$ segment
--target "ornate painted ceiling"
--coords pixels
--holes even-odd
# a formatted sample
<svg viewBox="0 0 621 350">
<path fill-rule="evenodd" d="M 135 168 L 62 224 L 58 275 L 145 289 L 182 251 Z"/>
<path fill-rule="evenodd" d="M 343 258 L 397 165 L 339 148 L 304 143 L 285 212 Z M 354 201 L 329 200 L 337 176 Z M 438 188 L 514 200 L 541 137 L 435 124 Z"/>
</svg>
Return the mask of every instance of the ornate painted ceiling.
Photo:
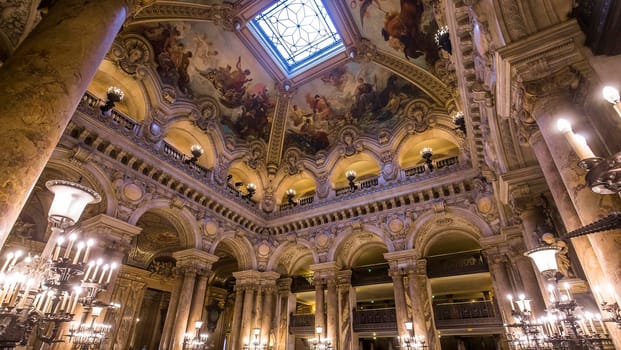
<svg viewBox="0 0 621 350">
<path fill-rule="evenodd" d="M 208 107 L 215 117 L 219 133 L 232 148 L 243 147 L 266 159 L 266 163 L 277 163 L 290 151 L 313 160 L 328 157 L 338 143 L 351 148 L 347 155 L 355 154 L 355 140 L 365 136 L 376 140 L 389 138 L 396 133 L 406 119 L 413 119 L 420 124 L 426 116 L 417 112 L 423 104 L 425 110 L 440 108 L 446 114 L 451 113 L 446 109 L 447 85 L 440 80 L 447 78 L 445 71 L 438 73 L 448 62 L 434 38 L 439 28 L 432 0 L 353 0 L 327 2 L 326 6 L 343 40 L 345 51 L 297 76 L 288 77 L 276 69 L 273 61 L 246 26 L 248 21 L 274 1 L 239 1 L 234 3 L 214 2 L 204 6 L 198 1 L 178 3 L 177 9 L 165 6 L 149 8 L 121 33 L 126 51 L 118 62 L 125 74 L 136 77 L 138 67 L 145 63 L 156 72 L 166 98 L 172 104 L 186 102 Z M 193 124 L 204 131 L 210 127 L 204 112 Z M 189 141 L 167 135 L 171 144 L 186 148 Z M 370 50 L 395 63 L 391 65 L 372 56 Z M 433 91 L 437 87 L 444 91 Z"/>
</svg>

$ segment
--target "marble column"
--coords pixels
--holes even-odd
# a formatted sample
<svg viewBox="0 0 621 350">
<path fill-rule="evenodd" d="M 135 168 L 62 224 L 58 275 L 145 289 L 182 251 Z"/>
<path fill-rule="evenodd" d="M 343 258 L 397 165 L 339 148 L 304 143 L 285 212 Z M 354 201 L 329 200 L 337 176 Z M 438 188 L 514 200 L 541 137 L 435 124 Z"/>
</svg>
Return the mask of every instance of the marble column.
<svg viewBox="0 0 621 350">
<path fill-rule="evenodd" d="M 326 294 L 327 302 L 327 337 L 332 340 L 332 344 L 339 344 L 338 323 L 338 303 L 335 277 L 331 276 L 327 281 L 327 296 Z"/>
<path fill-rule="evenodd" d="M 139 276 L 129 273 L 125 273 L 122 269 L 112 294 L 112 300 L 121 305 L 121 308 L 105 315 L 104 323 L 111 324 L 112 328 L 108 337 L 101 346 L 102 349 L 110 350 L 115 349 L 127 349 L 135 331 L 136 321 L 140 311 L 145 290 L 147 286 L 143 279 Z"/>
<path fill-rule="evenodd" d="M 289 315 L 295 306 L 295 297 L 291 292 L 291 288 L 292 278 L 280 278 L 277 282 L 278 295 L 277 296 L 278 300 L 275 312 L 275 323 L 276 331 L 274 349 L 279 350 L 285 350 L 289 348 L 288 344 L 290 339 L 295 338 L 289 336 L 288 328 L 289 322 Z"/>
<path fill-rule="evenodd" d="M 64 131 L 87 87 L 125 20 L 129 9 L 127 0 L 94 1 L 70 0 L 57 0 L 51 5 L 49 11 L 17 49 L 0 67 L 0 79 L 2 86 L 0 97 L 0 139 L 3 146 L 0 155 L 0 227 L 0 246 L 4 245 L 5 240 Z"/>
<path fill-rule="evenodd" d="M 426 272 L 426 259 L 418 259 L 407 269 L 408 287 L 411 303 L 411 310 L 413 326 L 415 334 L 420 335 L 424 335 L 427 343 L 430 349 L 439 349 L 439 343 L 437 339 L 433 311 L 433 307 L 429 289 L 428 280 Z"/>
<path fill-rule="evenodd" d="M 159 326 L 162 320 L 162 311 L 167 309 L 169 305 L 169 295 L 162 293 L 160 295 L 160 301 L 157 312 L 156 318 L 154 323 L 155 329 L 153 330 L 149 344 L 149 349 L 157 349 L 160 342 L 161 342 L 162 330 Z"/>
<path fill-rule="evenodd" d="M 324 308 L 324 285 L 322 280 L 316 276 L 313 282 L 315 285 L 315 327 L 319 326 L 323 328 L 324 334 L 321 336 L 325 336 L 326 328 Z"/>
<path fill-rule="evenodd" d="M 526 88 L 537 91 L 542 86 L 554 93 L 538 100 L 532 112 L 544 140 L 552 156 L 568 194 L 583 225 L 591 223 L 614 211 L 618 211 L 621 207 L 618 196 L 600 195 L 595 193 L 585 185 L 584 171 L 580 170 L 577 164 L 579 160 L 575 152 L 570 146 L 566 136 L 556 130 L 556 123 L 559 117 L 576 112 L 571 100 L 570 93 L 565 85 L 557 86 L 558 82 L 566 81 L 565 75 L 571 77 L 574 73 L 569 69 L 556 75 L 562 79 L 553 79 L 532 84 Z M 610 284 L 614 288 L 607 301 L 621 303 L 621 259 L 617 256 L 621 248 L 621 230 L 612 230 L 588 235 L 584 238 L 572 239 L 572 243 L 575 247 L 584 271 L 591 287 Z M 621 348 L 621 330 L 614 327 L 609 327 L 610 335 L 616 347 Z M 573 126 L 578 131 L 585 130 L 593 135 L 597 135 L 591 124 L 584 123 Z M 582 246 L 588 247 L 588 243 L 592 247 L 594 255 L 599 264 L 599 269 L 589 260 L 592 258 Z M 589 144 L 597 146 L 597 139 L 591 139 Z M 605 318 L 607 312 L 600 310 Z"/>
<path fill-rule="evenodd" d="M 172 334 L 180 295 L 183 282 L 183 276 L 176 276 L 175 286 L 171 294 L 169 304 L 167 311 L 163 330 L 162 335 L 160 342 L 159 350 L 167 350 L 171 349 L 170 344 L 172 338 Z"/>
<path fill-rule="evenodd" d="M 194 290 L 189 318 L 186 328 L 186 332 L 193 332 L 195 329 L 195 322 L 202 320 L 202 312 L 204 307 L 205 297 L 207 286 L 208 275 L 205 273 L 199 273 L 197 279 Z"/>
<path fill-rule="evenodd" d="M 488 250 L 485 251 L 494 289 L 497 304 L 503 320 L 506 323 L 512 323 L 513 321 L 511 303 L 507 300 L 507 295 L 511 294 L 511 295 L 515 294 L 512 287 L 507 268 L 507 264 L 508 260 L 504 252 L 491 252 Z"/>
<path fill-rule="evenodd" d="M 261 326 L 264 301 L 263 302 L 264 294 L 264 286 L 262 284 L 257 286 L 253 315 L 254 317 L 253 322 L 253 330 L 258 328 L 260 330 L 259 337 L 260 335 L 259 341 L 261 344 L 265 344 L 265 333 L 262 332 L 262 324 Z"/>
<path fill-rule="evenodd" d="M 184 272 L 182 288 L 179 297 L 179 301 L 176 312 L 175 321 L 171 337 L 173 342 L 169 349 L 176 350 L 182 350 L 184 336 L 186 331 L 192 306 L 192 299 L 194 292 L 194 287 L 196 283 L 196 278 L 197 274 L 208 274 L 211 270 L 212 264 L 218 260 L 218 257 L 195 248 L 191 248 L 185 250 L 174 252 L 173 255 L 177 262 L 177 266 L 181 268 Z"/>
<path fill-rule="evenodd" d="M 355 291 L 351 285 L 351 270 L 337 271 L 337 281 L 338 303 L 339 327 L 338 331 L 339 337 L 339 342 L 337 348 L 343 350 L 356 350 L 358 343 L 354 338 L 352 309 L 356 305 L 355 296 Z"/>
<path fill-rule="evenodd" d="M 242 309 L 244 288 L 237 284 L 235 286 L 235 300 L 233 309 L 233 313 L 231 325 L 231 330 L 229 342 L 227 344 L 227 350 L 237 350 L 241 346 L 239 342 L 241 325 Z"/>
<path fill-rule="evenodd" d="M 566 230 L 571 231 L 581 226 L 580 220 L 574 206 L 568 193 L 565 189 L 565 187 L 559 172 L 554 162 L 551 162 L 552 156 L 540 132 L 536 131 L 528 140 L 538 160 L 548 187 L 552 196 Z"/>
<path fill-rule="evenodd" d="M 543 98 L 533 112 L 542 135 L 562 178 L 566 191 L 571 199 L 583 225 L 593 222 L 614 211 L 619 211 L 621 204 L 618 196 L 600 195 L 595 193 L 585 185 L 585 180 L 582 171 L 578 169 L 578 158 L 571 148 L 564 135 L 557 131 L 556 124 L 559 117 L 571 112 L 576 113 L 568 93 L 560 93 L 556 96 Z M 589 235 L 588 238 L 604 275 L 604 279 L 614 286 L 615 292 L 615 301 L 621 303 L 621 265 L 621 261 L 618 257 L 618 253 L 621 249 L 621 230 L 613 230 Z M 583 125 L 589 131 L 595 131 L 590 129 L 591 125 Z M 617 342 L 621 345 L 621 339 Z M 585 273 L 589 274 L 586 268 Z"/>
<path fill-rule="evenodd" d="M 180 292 L 179 301 L 175 318 L 175 323 L 173 329 L 172 343 L 171 350 L 181 350 L 183 346 L 183 341 L 186 330 L 188 318 L 191 310 L 191 305 L 190 301 L 192 300 L 193 289 L 196 281 L 196 271 L 191 268 L 186 268 L 184 272 L 182 288 Z"/>
<path fill-rule="evenodd" d="M 274 294 L 275 290 L 274 285 L 269 285 L 264 287 L 264 305 L 263 312 L 259 315 L 261 315 L 261 334 L 267 345 L 273 345 L 273 339 L 271 339 L 272 331 L 272 323 L 274 312 Z"/>
<path fill-rule="evenodd" d="M 247 285 L 245 289 L 243 306 L 242 315 L 240 343 L 243 347 L 244 344 L 249 344 L 252 339 L 252 322 L 254 302 L 254 298 L 255 290 L 257 289 L 256 285 Z"/>
<path fill-rule="evenodd" d="M 407 307 L 405 297 L 405 291 L 403 278 L 403 274 L 400 268 L 396 268 L 392 266 L 391 267 L 389 272 L 393 282 L 393 289 L 395 301 L 395 308 L 397 324 L 397 334 L 400 336 L 407 334 L 407 329 L 405 328 L 405 324 L 408 320 L 407 315 Z"/>
</svg>

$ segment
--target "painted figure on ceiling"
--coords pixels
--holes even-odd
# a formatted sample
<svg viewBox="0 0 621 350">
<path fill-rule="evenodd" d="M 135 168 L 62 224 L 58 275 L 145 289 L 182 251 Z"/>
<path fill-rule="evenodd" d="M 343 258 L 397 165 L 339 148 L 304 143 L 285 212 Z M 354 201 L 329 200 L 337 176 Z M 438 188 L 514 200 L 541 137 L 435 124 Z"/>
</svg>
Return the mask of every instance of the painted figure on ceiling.
<svg viewBox="0 0 621 350">
<path fill-rule="evenodd" d="M 426 14 L 426 10 L 422 0 L 400 0 L 400 11 L 385 12 L 384 23 L 381 33 L 384 40 L 387 41 L 390 47 L 398 51 L 402 51 L 407 59 L 411 58 L 414 59 L 424 55 L 427 62 L 431 65 L 438 59 L 438 49 L 434 40 L 434 36 L 438 28 L 430 9 Z"/>
<path fill-rule="evenodd" d="M 338 130 L 347 125 L 353 125 L 363 133 L 375 134 L 379 128 L 390 128 L 400 121 L 397 117 L 411 98 L 422 95 L 419 89 L 389 71 L 370 66 L 363 66 L 352 63 L 334 69 L 310 84 L 293 99 L 292 107 L 289 111 L 285 141 L 285 149 L 290 146 L 295 146 L 305 153 L 315 155 L 320 151 L 328 148 L 339 139 Z"/>
</svg>

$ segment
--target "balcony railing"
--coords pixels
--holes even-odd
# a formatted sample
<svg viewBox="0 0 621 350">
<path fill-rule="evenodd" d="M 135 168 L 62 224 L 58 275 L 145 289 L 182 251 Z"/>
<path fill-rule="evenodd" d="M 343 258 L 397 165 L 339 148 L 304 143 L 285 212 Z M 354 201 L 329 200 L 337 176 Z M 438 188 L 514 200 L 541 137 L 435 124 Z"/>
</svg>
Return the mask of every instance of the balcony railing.
<svg viewBox="0 0 621 350">
<path fill-rule="evenodd" d="M 90 92 L 86 92 L 82 99 L 82 103 L 78 106 L 89 114 L 95 116 L 102 121 L 106 122 L 115 129 L 119 130 L 123 133 L 135 132 L 138 128 L 139 124 L 131 118 L 123 113 L 115 109 L 111 109 L 108 116 L 103 115 L 99 109 L 104 103 L 102 100 L 93 95 Z M 94 111 L 96 113 L 90 113 Z"/>
<path fill-rule="evenodd" d="M 435 169 L 437 170 L 454 165 L 459 163 L 457 155 L 452 157 L 446 158 L 439 160 L 435 161 Z M 407 177 L 426 173 L 428 171 L 426 165 L 422 164 L 404 170 L 405 174 Z"/>
<path fill-rule="evenodd" d="M 388 331 L 397 331 L 396 313 L 394 308 L 386 308 L 382 309 L 360 310 L 354 310 L 353 321 L 354 321 L 353 328 L 355 332 L 365 332 Z"/>
<path fill-rule="evenodd" d="M 493 301 L 477 301 L 473 302 L 443 303 L 434 305 L 434 311 L 437 328 L 467 327 L 488 326 L 498 326 L 502 325 L 502 319 Z"/>
<path fill-rule="evenodd" d="M 315 289 L 312 283 L 312 279 L 311 276 L 292 276 L 292 280 L 291 289 L 292 293 L 303 292 L 308 291 L 312 291 Z"/>
<path fill-rule="evenodd" d="M 490 271 L 486 261 L 480 250 L 474 251 L 430 257 L 427 258 L 427 276 L 432 278 L 486 272 Z"/>
<path fill-rule="evenodd" d="M 306 205 L 311 204 L 314 202 L 314 195 L 310 195 L 312 196 L 301 197 L 303 198 L 298 199 L 297 204 L 298 206 L 302 206 Z M 295 206 L 289 203 L 282 203 L 279 208 L 282 211 L 291 209 Z"/>
<path fill-rule="evenodd" d="M 393 282 L 389 274 L 389 267 L 387 263 L 378 264 L 356 267 L 352 268 L 352 275 L 351 279 L 353 287 L 354 286 L 370 285 L 375 284 L 388 283 Z"/>
<path fill-rule="evenodd" d="M 379 181 L 378 177 L 373 177 L 375 178 L 372 178 L 356 182 L 357 188 L 356 190 L 360 190 L 374 187 L 378 185 Z M 352 192 L 351 188 L 348 186 L 347 187 L 343 187 L 335 189 L 336 195 L 337 197 Z"/>
<path fill-rule="evenodd" d="M 315 324 L 315 314 L 295 314 L 291 313 L 290 316 L 289 329 L 289 333 L 298 335 L 301 334 L 314 334 Z"/>
</svg>

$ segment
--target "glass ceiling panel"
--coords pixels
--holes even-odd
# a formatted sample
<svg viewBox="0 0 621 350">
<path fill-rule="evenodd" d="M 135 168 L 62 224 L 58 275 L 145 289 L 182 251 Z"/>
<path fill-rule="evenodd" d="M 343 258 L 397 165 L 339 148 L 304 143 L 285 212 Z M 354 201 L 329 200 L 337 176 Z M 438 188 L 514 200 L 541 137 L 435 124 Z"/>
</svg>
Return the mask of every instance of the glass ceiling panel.
<svg viewBox="0 0 621 350">
<path fill-rule="evenodd" d="M 281 0 L 257 16 L 250 24 L 253 32 L 272 55 L 287 74 L 297 73 L 321 62 L 344 49 L 341 39 L 321 0 Z"/>
</svg>

